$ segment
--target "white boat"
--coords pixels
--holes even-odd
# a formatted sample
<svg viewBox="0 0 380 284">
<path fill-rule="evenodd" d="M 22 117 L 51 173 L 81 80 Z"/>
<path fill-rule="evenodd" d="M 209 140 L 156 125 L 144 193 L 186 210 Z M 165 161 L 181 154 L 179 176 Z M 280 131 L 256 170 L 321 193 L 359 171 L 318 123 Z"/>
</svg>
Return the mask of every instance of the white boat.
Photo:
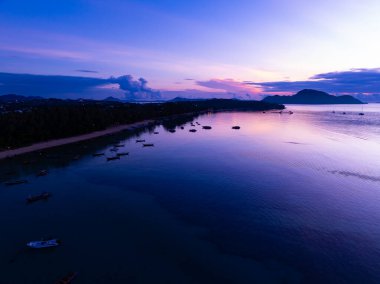
<svg viewBox="0 0 380 284">
<path fill-rule="evenodd" d="M 60 245 L 60 241 L 57 239 L 49 239 L 51 240 L 34 241 L 27 243 L 27 246 L 31 248 L 39 249 L 42 248 L 46 248 L 55 247 Z"/>
</svg>

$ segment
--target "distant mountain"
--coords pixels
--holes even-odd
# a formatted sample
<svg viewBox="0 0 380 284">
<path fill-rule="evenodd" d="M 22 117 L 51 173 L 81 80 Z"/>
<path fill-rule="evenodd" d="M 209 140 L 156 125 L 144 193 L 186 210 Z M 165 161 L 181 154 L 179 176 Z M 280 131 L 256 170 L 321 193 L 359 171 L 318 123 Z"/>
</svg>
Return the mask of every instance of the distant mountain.
<svg viewBox="0 0 380 284">
<path fill-rule="evenodd" d="M 277 95 L 273 96 L 269 96 L 263 99 L 264 102 L 272 103 L 285 104 L 364 104 L 360 100 L 348 95 L 338 96 L 334 96 L 329 94 L 325 92 L 314 90 L 309 89 L 305 89 L 292 96 L 281 96 Z"/>
<path fill-rule="evenodd" d="M 121 102 L 123 101 L 119 99 L 111 96 L 110 96 L 106 98 L 102 101 L 115 102 Z"/>
<path fill-rule="evenodd" d="M 170 102 L 179 102 L 194 101 L 202 101 L 207 99 L 197 98 L 187 98 L 179 97 L 175 97 L 175 98 L 170 100 Z"/>
<path fill-rule="evenodd" d="M 0 103 L 5 103 L 22 102 L 36 100 L 40 100 L 44 99 L 42 97 L 32 96 L 25 96 L 13 94 L 8 94 L 6 95 L 1 95 L 0 98 Z"/>
<path fill-rule="evenodd" d="M 359 95 L 354 96 L 358 99 L 364 102 L 371 103 L 380 103 L 380 94 L 370 94 L 366 95 L 362 94 L 357 94 Z"/>
</svg>

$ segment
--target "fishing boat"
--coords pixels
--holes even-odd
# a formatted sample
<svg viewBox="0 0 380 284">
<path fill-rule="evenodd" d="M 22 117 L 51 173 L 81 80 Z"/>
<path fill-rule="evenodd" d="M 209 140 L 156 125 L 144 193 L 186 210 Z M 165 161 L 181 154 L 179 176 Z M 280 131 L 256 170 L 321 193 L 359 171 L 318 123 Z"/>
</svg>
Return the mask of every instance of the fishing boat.
<svg viewBox="0 0 380 284">
<path fill-rule="evenodd" d="M 32 203 L 40 200 L 47 200 L 50 196 L 51 198 L 51 193 L 48 192 L 44 192 L 38 195 L 33 196 L 29 196 L 26 200 L 28 203 Z"/>
<path fill-rule="evenodd" d="M 182 130 L 185 128 L 183 126 L 179 128 Z"/>
<path fill-rule="evenodd" d="M 204 126 L 201 128 L 208 130 L 212 129 L 212 127 L 210 126 Z"/>
<path fill-rule="evenodd" d="M 365 114 L 362 112 L 360 113 L 358 114 L 362 116 Z"/>
<path fill-rule="evenodd" d="M 136 143 L 141 143 L 146 141 L 142 139 L 138 139 L 137 141 L 136 139 Z"/>
<path fill-rule="evenodd" d="M 27 180 L 14 180 L 16 181 L 11 181 L 5 182 L 5 185 L 10 186 L 15 185 L 24 184 L 28 182 Z"/>
<path fill-rule="evenodd" d="M 240 126 L 233 126 L 232 129 L 239 130 L 240 128 Z"/>
<path fill-rule="evenodd" d="M 46 176 L 48 173 L 48 171 L 46 170 L 41 170 L 35 175 L 38 177 Z"/>
<path fill-rule="evenodd" d="M 147 143 L 143 144 L 143 147 L 152 147 L 155 145 L 152 143 Z"/>
<path fill-rule="evenodd" d="M 121 153 L 117 153 L 118 158 L 119 157 L 129 155 L 129 152 L 123 152 Z"/>
<path fill-rule="evenodd" d="M 116 148 L 120 148 L 126 146 L 123 144 L 115 144 L 114 147 Z"/>
<path fill-rule="evenodd" d="M 193 132 L 193 133 L 197 131 L 196 129 L 190 129 L 189 132 Z"/>
<path fill-rule="evenodd" d="M 113 157 L 107 157 L 107 161 L 119 160 L 120 158 L 120 156 L 117 156 Z"/>
<path fill-rule="evenodd" d="M 158 132 L 154 132 L 155 135 L 156 133 L 156 135 L 160 133 Z"/>
<path fill-rule="evenodd" d="M 291 115 L 295 113 L 293 111 L 289 111 L 290 116 Z"/>
<path fill-rule="evenodd" d="M 78 273 L 76 272 L 72 272 L 68 274 L 67 275 L 56 282 L 56 284 L 68 284 L 72 283 L 73 280 L 77 277 Z"/>
<path fill-rule="evenodd" d="M 104 156 L 106 154 L 104 153 L 95 153 L 91 156 L 96 157 Z"/>
<path fill-rule="evenodd" d="M 168 131 L 172 133 L 175 133 L 177 131 L 174 129 L 169 129 Z"/>
<path fill-rule="evenodd" d="M 49 240 L 36 241 L 32 241 L 28 243 L 27 242 L 27 246 L 34 249 L 38 249 L 47 248 L 56 247 L 60 245 L 60 240 L 56 239 L 47 239 Z"/>
</svg>

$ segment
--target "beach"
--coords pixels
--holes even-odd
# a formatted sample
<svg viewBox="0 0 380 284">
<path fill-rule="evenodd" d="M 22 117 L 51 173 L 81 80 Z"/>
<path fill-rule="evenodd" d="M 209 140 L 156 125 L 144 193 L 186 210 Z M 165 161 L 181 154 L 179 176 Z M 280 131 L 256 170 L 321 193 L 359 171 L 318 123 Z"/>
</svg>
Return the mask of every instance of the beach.
<svg viewBox="0 0 380 284">
<path fill-rule="evenodd" d="M 99 137 L 116 133 L 127 130 L 131 130 L 137 128 L 145 127 L 155 122 L 152 120 L 145 120 L 143 121 L 130 124 L 121 125 L 105 129 L 106 130 L 97 131 L 89 133 L 76 136 L 59 139 L 43 142 L 38 143 L 23 147 L 15 149 L 8 150 L 0 152 L 0 159 L 3 159 L 12 157 L 27 153 L 33 152 L 55 147 L 74 143 L 92 139 Z"/>
</svg>

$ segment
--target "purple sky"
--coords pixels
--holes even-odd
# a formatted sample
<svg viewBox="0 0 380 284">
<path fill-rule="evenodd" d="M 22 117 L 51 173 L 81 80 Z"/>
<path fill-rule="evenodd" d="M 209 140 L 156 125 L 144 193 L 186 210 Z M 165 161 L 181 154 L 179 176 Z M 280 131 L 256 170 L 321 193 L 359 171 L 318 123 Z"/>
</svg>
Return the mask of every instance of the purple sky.
<svg viewBox="0 0 380 284">
<path fill-rule="evenodd" d="M 316 88 L 333 93 L 368 94 L 379 93 L 380 41 L 378 37 L 380 2 L 373 0 L 354 1 L 350 0 L 327 1 L 275 0 L 258 1 L 250 0 L 225 1 L 129 0 L 67 0 L 63 1 L 41 0 L 0 0 L 0 78 L 0 93 L 39 94 L 44 96 L 101 98 L 109 95 L 131 98 L 168 98 L 177 96 L 261 98 L 263 94 L 277 93 L 290 94 L 304 88 Z M 64 77 L 34 76 L 18 74 L 59 75 Z M 56 87 L 66 83 L 60 91 L 50 85 L 52 80 Z M 96 78 L 85 85 L 83 77 Z M 35 84 L 46 84 L 45 88 Z"/>
</svg>

